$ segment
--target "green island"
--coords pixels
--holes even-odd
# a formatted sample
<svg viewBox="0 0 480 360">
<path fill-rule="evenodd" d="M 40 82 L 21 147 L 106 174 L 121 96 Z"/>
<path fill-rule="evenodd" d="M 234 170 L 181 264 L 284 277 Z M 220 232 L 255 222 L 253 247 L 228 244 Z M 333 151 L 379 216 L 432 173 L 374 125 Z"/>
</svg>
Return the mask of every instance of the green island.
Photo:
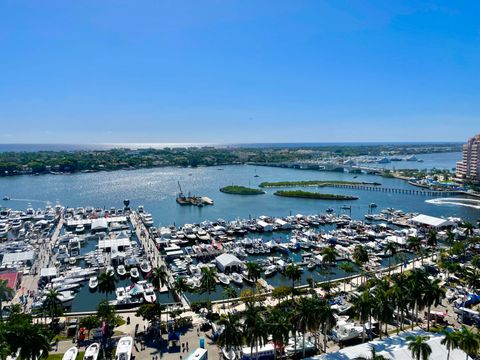
<svg viewBox="0 0 480 360">
<path fill-rule="evenodd" d="M 263 188 L 276 187 L 285 187 L 304 186 L 308 186 L 325 187 L 335 185 L 371 185 L 378 186 L 382 184 L 375 182 L 361 182 L 349 181 L 327 180 L 311 180 L 309 181 L 290 181 L 268 182 L 263 182 L 258 186 Z"/>
<path fill-rule="evenodd" d="M 308 199 L 327 200 L 357 200 L 359 197 L 342 195 L 332 194 L 326 194 L 313 192 L 309 192 L 300 190 L 291 190 L 289 191 L 276 191 L 273 195 L 285 197 L 304 198 Z"/>
<path fill-rule="evenodd" d="M 266 193 L 262 190 L 246 187 L 245 186 L 231 185 L 232 186 L 227 186 L 220 188 L 220 191 L 224 193 L 239 195 L 257 195 L 264 194 Z"/>
</svg>

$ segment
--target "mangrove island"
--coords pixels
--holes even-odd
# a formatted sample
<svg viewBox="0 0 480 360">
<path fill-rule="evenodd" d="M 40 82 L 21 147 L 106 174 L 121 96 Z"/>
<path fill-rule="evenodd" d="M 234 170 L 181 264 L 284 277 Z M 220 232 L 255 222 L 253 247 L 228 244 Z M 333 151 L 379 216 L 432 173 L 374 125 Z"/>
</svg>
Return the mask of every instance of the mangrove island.
<svg viewBox="0 0 480 360">
<path fill-rule="evenodd" d="M 257 195 L 264 194 L 266 193 L 262 190 L 246 187 L 245 186 L 231 185 L 232 186 L 227 186 L 220 188 L 220 191 L 224 193 L 239 195 Z"/>
<path fill-rule="evenodd" d="M 326 194 L 313 192 L 309 192 L 300 190 L 292 190 L 288 191 L 276 191 L 273 195 L 285 197 L 300 198 L 312 199 L 323 200 L 357 200 L 359 197 L 352 196 L 332 194 Z"/>
<path fill-rule="evenodd" d="M 258 186 L 262 188 L 275 187 L 286 187 L 303 186 L 305 187 L 310 186 L 323 187 L 339 185 L 370 185 L 379 186 L 382 184 L 375 182 L 362 182 L 350 181 L 328 180 L 311 180 L 307 181 L 290 181 L 268 182 L 263 182 Z"/>
</svg>

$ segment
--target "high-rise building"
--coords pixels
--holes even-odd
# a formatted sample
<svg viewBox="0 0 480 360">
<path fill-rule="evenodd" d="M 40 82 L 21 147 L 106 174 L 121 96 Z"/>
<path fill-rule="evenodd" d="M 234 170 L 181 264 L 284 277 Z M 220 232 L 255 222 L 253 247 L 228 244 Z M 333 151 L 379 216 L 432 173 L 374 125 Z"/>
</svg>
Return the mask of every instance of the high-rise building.
<svg viewBox="0 0 480 360">
<path fill-rule="evenodd" d="M 457 178 L 466 180 L 470 180 L 476 182 L 480 182 L 480 134 L 479 134 L 468 140 L 467 143 L 463 145 L 463 158 L 461 161 L 457 162 L 456 173 Z"/>
</svg>

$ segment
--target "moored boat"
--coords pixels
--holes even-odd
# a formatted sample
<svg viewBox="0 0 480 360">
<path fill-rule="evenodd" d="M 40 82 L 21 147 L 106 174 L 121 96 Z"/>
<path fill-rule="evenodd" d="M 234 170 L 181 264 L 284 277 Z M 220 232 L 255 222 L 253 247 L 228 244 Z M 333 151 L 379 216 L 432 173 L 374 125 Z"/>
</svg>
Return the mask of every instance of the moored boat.
<svg viewBox="0 0 480 360">
<path fill-rule="evenodd" d="M 78 354 L 78 348 L 74 346 L 74 347 L 69 348 L 64 354 L 62 358 L 62 360 L 76 360 L 76 358 Z"/>
<path fill-rule="evenodd" d="M 130 269 L 130 277 L 133 279 L 138 279 L 139 277 L 139 272 L 137 268 L 135 267 L 134 267 Z"/>
<path fill-rule="evenodd" d="M 95 290 L 97 288 L 98 284 L 98 278 L 95 276 L 94 276 L 89 279 L 89 286 L 90 290 Z"/>
<path fill-rule="evenodd" d="M 126 274 L 126 270 L 124 265 L 119 265 L 117 268 L 117 274 L 120 276 L 125 276 Z"/>
<path fill-rule="evenodd" d="M 225 285 L 229 285 L 230 283 L 230 278 L 226 275 L 224 273 L 220 273 L 218 276 L 218 280 L 223 284 Z"/>
<path fill-rule="evenodd" d="M 93 344 L 89 345 L 85 351 L 84 357 L 83 360 L 97 360 L 100 350 L 100 344 L 98 343 L 91 343 Z"/>
<path fill-rule="evenodd" d="M 140 270 L 141 268 L 142 273 L 146 274 L 150 273 L 152 269 L 150 264 L 147 260 L 143 260 L 140 265 Z"/>
<path fill-rule="evenodd" d="M 130 336 L 127 336 L 120 338 L 117 345 L 115 357 L 115 360 L 130 360 L 131 356 L 132 349 L 133 343 L 133 338 Z"/>
</svg>

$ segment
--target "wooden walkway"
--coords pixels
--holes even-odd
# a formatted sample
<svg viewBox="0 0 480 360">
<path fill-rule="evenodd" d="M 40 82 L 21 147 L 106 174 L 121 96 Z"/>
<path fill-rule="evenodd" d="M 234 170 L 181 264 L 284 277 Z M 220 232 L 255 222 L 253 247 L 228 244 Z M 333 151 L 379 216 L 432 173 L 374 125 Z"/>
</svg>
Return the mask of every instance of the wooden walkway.
<svg viewBox="0 0 480 360">
<path fill-rule="evenodd" d="M 394 188 L 390 188 L 379 186 L 358 185 L 352 184 L 332 184 L 328 187 L 359 190 L 369 191 L 389 193 L 393 193 L 409 195 L 424 196 L 448 196 L 457 195 L 461 192 L 453 191 L 442 191 L 424 190 L 408 189 Z"/>
</svg>

